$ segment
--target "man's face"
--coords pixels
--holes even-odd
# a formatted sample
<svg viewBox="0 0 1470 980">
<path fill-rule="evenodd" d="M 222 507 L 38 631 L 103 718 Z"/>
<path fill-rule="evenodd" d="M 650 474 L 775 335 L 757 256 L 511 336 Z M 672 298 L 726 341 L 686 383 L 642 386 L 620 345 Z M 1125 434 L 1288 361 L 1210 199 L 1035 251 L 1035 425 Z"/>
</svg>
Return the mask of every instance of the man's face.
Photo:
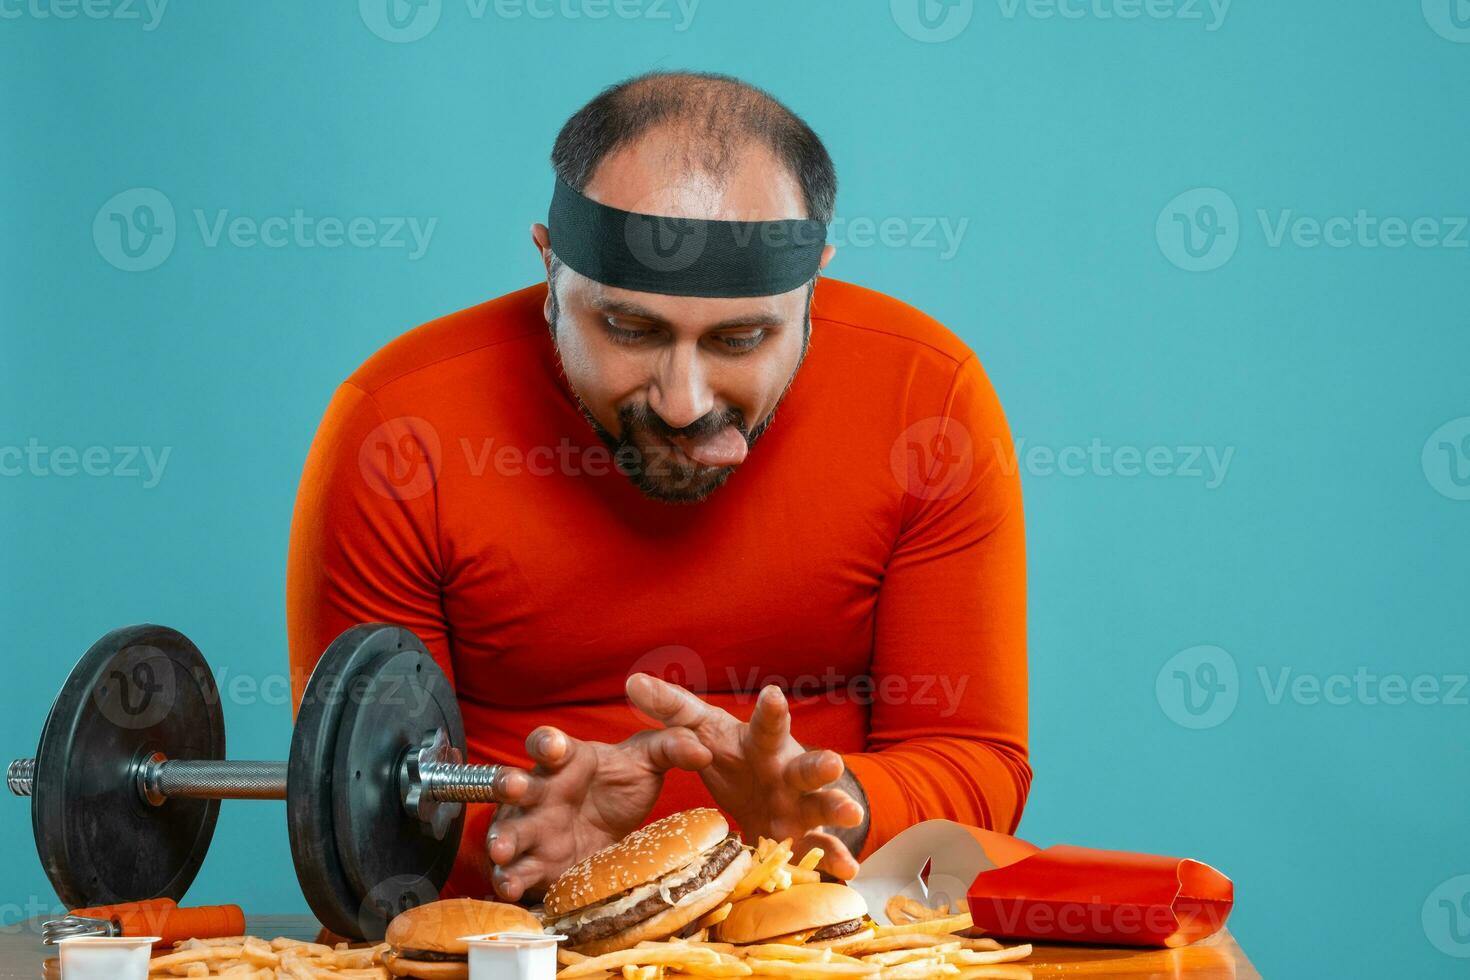
<svg viewBox="0 0 1470 980">
<path fill-rule="evenodd" d="M 593 428 L 613 452 L 621 470 L 648 496 L 671 502 L 698 502 L 724 483 L 769 424 L 804 355 L 809 331 L 809 285 L 779 296 L 736 299 L 674 297 L 609 288 L 562 266 L 556 275 L 548 313 L 564 372 Z"/>
<path fill-rule="evenodd" d="M 647 496 L 673 503 L 703 500 L 729 477 L 770 422 L 807 349 L 812 284 L 773 297 L 719 298 L 670 296 L 608 287 L 560 265 L 552 281 L 546 311 L 566 377 L 595 431 L 616 455 L 620 467 Z M 753 149 L 727 180 L 715 182 L 696 172 L 669 182 L 671 144 L 654 137 L 608 156 L 583 192 L 605 204 L 631 211 L 716 220 L 768 220 L 805 216 L 798 186 L 770 155 Z M 538 225 L 532 233 L 548 264 L 556 243 L 546 248 L 547 231 Z"/>
</svg>

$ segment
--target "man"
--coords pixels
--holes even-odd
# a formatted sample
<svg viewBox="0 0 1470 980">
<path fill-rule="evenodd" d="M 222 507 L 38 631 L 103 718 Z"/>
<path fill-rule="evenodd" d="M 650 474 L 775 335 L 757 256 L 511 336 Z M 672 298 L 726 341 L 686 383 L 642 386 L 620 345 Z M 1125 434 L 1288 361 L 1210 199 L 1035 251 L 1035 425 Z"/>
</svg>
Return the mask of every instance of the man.
<svg viewBox="0 0 1470 980">
<path fill-rule="evenodd" d="M 551 155 L 557 177 L 549 224 L 531 228 L 548 280 L 426 324 L 387 344 L 337 389 L 307 460 L 292 526 L 287 605 L 296 699 L 317 657 L 339 631 L 359 621 L 389 621 L 415 631 L 457 686 L 472 761 L 504 763 L 499 807 L 476 807 L 448 893 L 532 898 L 567 865 L 657 815 L 714 801 L 748 836 L 796 837 L 798 854 L 820 845 L 826 871 L 849 878 L 863 856 L 913 822 L 939 816 L 1011 832 L 1027 797 L 1024 539 L 1019 483 L 1004 415 L 975 356 L 942 325 L 892 298 L 818 275 L 835 253 L 824 241 L 837 187 L 830 157 L 812 130 L 768 94 L 724 75 L 655 72 L 607 89 L 565 123 Z"/>
</svg>

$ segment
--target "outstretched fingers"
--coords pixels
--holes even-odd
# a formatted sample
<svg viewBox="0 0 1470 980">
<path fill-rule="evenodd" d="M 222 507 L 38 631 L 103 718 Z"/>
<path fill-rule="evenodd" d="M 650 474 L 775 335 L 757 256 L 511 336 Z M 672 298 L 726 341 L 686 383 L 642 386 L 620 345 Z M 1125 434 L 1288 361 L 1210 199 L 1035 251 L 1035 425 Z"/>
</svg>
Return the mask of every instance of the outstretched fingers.
<svg viewBox="0 0 1470 980">
<path fill-rule="evenodd" d="M 718 723 L 729 717 L 725 712 L 709 704 L 685 688 L 649 674 L 637 672 L 629 676 L 625 685 L 625 693 L 634 707 L 665 727 L 683 727 L 695 730 Z"/>
<path fill-rule="evenodd" d="M 623 743 L 628 747 L 640 753 L 646 766 L 654 771 L 661 772 L 676 768 L 688 771 L 698 771 L 711 763 L 713 754 L 692 731 L 686 728 L 678 727 L 665 729 L 639 731 Z"/>
</svg>

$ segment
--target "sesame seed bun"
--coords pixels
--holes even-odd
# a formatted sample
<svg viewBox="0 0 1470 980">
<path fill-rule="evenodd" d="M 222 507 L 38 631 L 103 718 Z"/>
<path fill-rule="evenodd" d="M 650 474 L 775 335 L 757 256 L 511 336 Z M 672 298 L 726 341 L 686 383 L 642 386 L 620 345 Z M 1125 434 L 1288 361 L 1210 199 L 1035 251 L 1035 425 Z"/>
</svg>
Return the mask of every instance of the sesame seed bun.
<svg viewBox="0 0 1470 980">
<path fill-rule="evenodd" d="M 713 929 L 712 939 L 740 944 L 753 943 L 861 919 L 867 915 L 866 903 L 860 893 L 846 885 L 822 882 L 795 885 L 766 895 L 758 895 L 735 903 L 729 915 Z"/>
<path fill-rule="evenodd" d="M 542 925 L 535 915 L 518 905 L 469 899 L 451 899 L 418 906 L 401 913 L 390 922 L 385 937 L 391 948 L 384 956 L 385 965 L 392 976 L 419 980 L 468 980 L 467 945 L 461 937 L 496 932 L 541 932 Z M 415 954 L 426 954 L 429 958 L 420 958 Z"/>
<path fill-rule="evenodd" d="M 657 879 L 690 863 L 703 852 L 721 842 L 730 832 L 728 822 L 717 809 L 699 808 L 679 812 L 649 824 L 617 842 L 594 853 L 565 871 L 548 889 L 544 897 L 544 916 L 548 921 L 602 901 Z"/>
</svg>

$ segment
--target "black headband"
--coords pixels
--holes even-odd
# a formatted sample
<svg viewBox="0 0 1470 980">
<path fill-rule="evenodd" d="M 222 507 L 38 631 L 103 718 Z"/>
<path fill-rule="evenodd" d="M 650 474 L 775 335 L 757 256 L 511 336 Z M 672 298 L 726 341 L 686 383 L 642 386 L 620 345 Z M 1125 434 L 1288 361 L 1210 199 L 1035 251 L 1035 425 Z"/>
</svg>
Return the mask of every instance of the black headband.
<svg viewBox="0 0 1470 980">
<path fill-rule="evenodd" d="M 610 286 L 658 294 L 723 298 L 773 295 L 787 292 L 810 280 L 818 271 L 827 231 L 825 224 L 816 220 L 722 221 L 661 216 L 625 211 L 595 202 L 557 178 L 548 220 L 553 252 L 561 261 L 584 276 Z"/>
</svg>

